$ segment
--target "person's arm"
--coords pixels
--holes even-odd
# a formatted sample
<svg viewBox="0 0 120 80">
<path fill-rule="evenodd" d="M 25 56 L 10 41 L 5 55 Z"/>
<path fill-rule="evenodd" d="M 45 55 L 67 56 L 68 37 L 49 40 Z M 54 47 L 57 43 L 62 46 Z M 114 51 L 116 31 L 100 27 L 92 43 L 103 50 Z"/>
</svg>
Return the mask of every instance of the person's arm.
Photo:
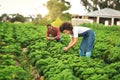
<svg viewBox="0 0 120 80">
<path fill-rule="evenodd" d="M 73 37 L 70 37 L 70 41 L 68 46 L 70 46 L 71 45 L 73 41 Z"/>
<path fill-rule="evenodd" d="M 74 38 L 71 38 L 70 41 L 69 45 L 63 49 L 66 51 L 70 48 L 74 46 L 78 41 L 78 37 Z"/>
<path fill-rule="evenodd" d="M 60 37 L 60 32 L 58 28 L 56 28 L 57 36 L 55 36 L 55 39 L 59 39 Z"/>
<path fill-rule="evenodd" d="M 68 45 L 68 49 L 74 46 L 78 41 L 78 37 L 75 38 L 74 37 L 70 45 Z"/>
</svg>

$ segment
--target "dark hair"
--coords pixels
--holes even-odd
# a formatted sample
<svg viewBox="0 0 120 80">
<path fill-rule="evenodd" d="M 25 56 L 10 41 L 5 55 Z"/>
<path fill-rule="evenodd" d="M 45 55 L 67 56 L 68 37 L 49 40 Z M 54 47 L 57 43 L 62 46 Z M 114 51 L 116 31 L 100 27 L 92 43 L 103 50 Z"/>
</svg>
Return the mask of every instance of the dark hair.
<svg viewBox="0 0 120 80">
<path fill-rule="evenodd" d="M 51 24 L 47 24 L 47 28 L 49 26 L 53 26 Z"/>
<path fill-rule="evenodd" d="M 73 27 L 71 23 L 67 22 L 65 22 L 61 24 L 59 29 L 61 33 L 62 32 L 65 30 L 69 30 L 72 31 Z"/>
</svg>

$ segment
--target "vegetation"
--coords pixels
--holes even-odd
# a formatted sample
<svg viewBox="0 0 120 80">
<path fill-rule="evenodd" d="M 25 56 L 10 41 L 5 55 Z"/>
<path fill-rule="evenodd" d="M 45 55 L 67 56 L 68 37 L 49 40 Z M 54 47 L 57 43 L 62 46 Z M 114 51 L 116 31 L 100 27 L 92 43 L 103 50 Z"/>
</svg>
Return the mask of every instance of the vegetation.
<svg viewBox="0 0 120 80">
<path fill-rule="evenodd" d="M 47 19 L 54 21 L 57 17 L 60 17 L 61 19 L 64 18 L 65 19 L 66 16 L 67 19 L 71 18 L 70 14 L 68 13 L 62 13 L 65 11 L 69 9 L 70 7 L 70 3 L 65 1 L 66 0 L 49 0 L 46 5 L 46 7 L 47 7 L 49 11 L 47 17 L 46 15 Z M 65 17 L 64 17 L 64 16 L 65 16 Z"/>
<path fill-rule="evenodd" d="M 111 8 L 116 10 L 120 10 L 119 6 L 120 8 L 120 1 L 118 0 L 81 0 L 81 4 L 82 2 L 83 6 L 85 6 L 85 7 L 88 11 L 92 11 L 105 8 L 108 7 L 106 8 Z"/>
<path fill-rule="evenodd" d="M 0 23 L 0 80 L 33 80 L 31 79 L 37 80 L 39 79 L 33 79 L 35 78 L 34 74 L 32 74 L 33 72 L 33 66 L 39 74 L 39 75 L 45 77 L 45 80 L 119 80 L 120 78 L 120 53 L 119 55 L 120 49 L 120 41 L 119 37 L 120 27 L 114 26 L 109 26 L 107 27 L 100 24 L 82 24 L 91 28 L 95 31 L 96 35 L 95 47 L 92 53 L 92 57 L 90 58 L 84 57 L 80 57 L 78 53 L 79 53 L 79 44 L 81 42 L 81 38 L 79 38 L 79 42 L 78 44 L 67 52 L 62 51 L 63 47 L 67 45 L 69 41 L 68 36 L 62 34 L 62 38 L 61 42 L 51 41 L 47 41 L 45 37 L 45 35 L 46 27 L 38 25 L 39 26 L 35 26 L 31 24 L 27 24 L 15 23 L 17 24 L 9 23 Z M 27 50 L 23 52 L 24 47 Z"/>
<path fill-rule="evenodd" d="M 0 22 L 25 22 L 26 20 L 26 19 L 23 15 L 16 13 L 18 14 L 8 14 L 10 15 L 6 14 L 2 14 L 0 18 Z"/>
</svg>

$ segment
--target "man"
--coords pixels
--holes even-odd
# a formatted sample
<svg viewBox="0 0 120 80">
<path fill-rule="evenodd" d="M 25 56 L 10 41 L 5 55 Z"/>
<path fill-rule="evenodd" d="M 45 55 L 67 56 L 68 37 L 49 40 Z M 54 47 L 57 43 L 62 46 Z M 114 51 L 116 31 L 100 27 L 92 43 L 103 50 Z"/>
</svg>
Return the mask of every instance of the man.
<svg viewBox="0 0 120 80">
<path fill-rule="evenodd" d="M 46 39 L 49 40 L 57 40 L 55 41 L 59 42 L 61 38 L 59 29 L 57 27 L 53 27 L 51 24 L 47 24 Z"/>
</svg>

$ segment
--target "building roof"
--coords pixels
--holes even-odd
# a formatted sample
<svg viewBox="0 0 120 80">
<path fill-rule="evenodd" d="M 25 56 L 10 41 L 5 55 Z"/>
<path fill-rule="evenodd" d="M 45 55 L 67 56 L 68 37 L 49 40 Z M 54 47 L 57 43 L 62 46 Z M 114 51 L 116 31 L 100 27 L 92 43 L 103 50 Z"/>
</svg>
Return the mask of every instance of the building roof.
<svg viewBox="0 0 120 80">
<path fill-rule="evenodd" d="M 101 17 L 111 17 L 109 18 L 113 17 L 116 18 L 120 18 L 120 11 L 109 8 L 103 8 L 105 9 L 98 10 L 84 14 L 86 15 L 84 16 L 98 17 L 96 16 Z"/>
</svg>

